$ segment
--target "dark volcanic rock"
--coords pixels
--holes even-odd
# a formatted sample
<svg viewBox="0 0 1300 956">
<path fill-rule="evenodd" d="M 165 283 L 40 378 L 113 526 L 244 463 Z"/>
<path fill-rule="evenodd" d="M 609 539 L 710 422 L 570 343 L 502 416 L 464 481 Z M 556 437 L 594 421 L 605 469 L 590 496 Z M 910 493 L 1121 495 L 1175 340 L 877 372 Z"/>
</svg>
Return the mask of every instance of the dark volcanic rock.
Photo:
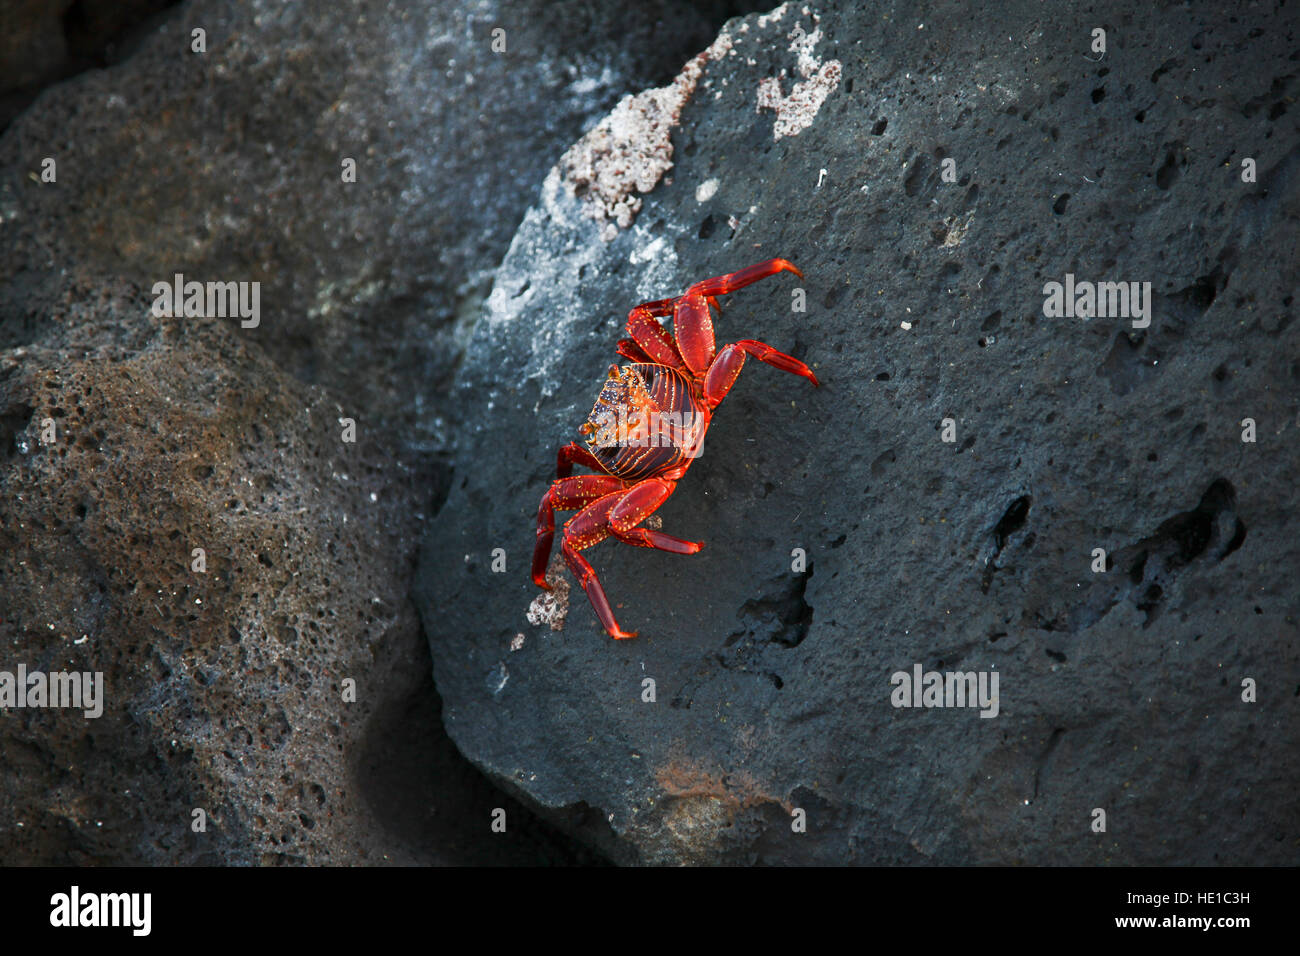
<svg viewBox="0 0 1300 956">
<path fill-rule="evenodd" d="M 418 584 L 448 730 L 470 759 L 622 860 L 648 862 L 1295 863 L 1300 811 L 1296 790 L 1300 523 L 1293 484 L 1300 469 L 1300 328 L 1294 323 L 1300 183 L 1295 19 L 1269 4 L 1230 18 L 1212 4 L 1150 11 L 1115 3 L 1046 17 L 1038 4 L 966 4 L 795 5 L 729 24 L 680 116 L 645 105 L 621 114 L 643 151 L 605 138 L 560 161 L 504 260 L 458 376 L 460 407 L 451 495 L 428 529 Z M 807 278 L 777 277 L 730 296 L 717 323 L 720 341 L 757 337 L 814 365 L 822 389 L 752 361 L 717 416 L 702 457 L 661 512 L 664 530 L 709 544 L 690 558 L 606 544 L 588 552 L 632 641 L 610 641 L 576 586 L 561 630 L 528 623 L 534 517 L 559 445 L 577 436 L 631 306 L 776 254 L 794 259 Z M 996 671 L 1001 681 L 996 719 L 968 709 L 894 709 L 890 676 L 918 665 L 941 671 Z M 1077 279 L 1152 283 L 1152 322 L 1045 317 L 1044 285 Z M 663 171 L 662 123 L 669 122 L 674 169 L 648 193 L 631 192 L 630 180 Z M 620 178 L 642 207 L 616 209 Z M 1089 50 L 1095 27 L 1108 31 L 1105 55 Z M 808 833 L 791 832 L 793 809 L 807 811 Z M 791 572 L 793 549 L 806 549 L 807 573 Z M 792 289 L 806 290 L 807 312 L 792 311 Z M 1242 701 L 1244 679 L 1258 682 L 1258 702 Z M 1090 569 L 1096 547 L 1109 553 L 1103 574 Z M 492 572 L 494 548 L 505 549 L 507 573 Z M 1256 162 L 1258 181 L 1241 181 L 1244 158 Z M 1243 419 L 1254 419 L 1258 441 L 1243 443 Z M 1094 807 L 1107 812 L 1106 832 L 1093 832 Z"/>
<path fill-rule="evenodd" d="M 3 28 L 0 32 L 0 94 L 6 104 L 16 91 L 36 86 L 57 76 L 68 58 L 67 44 L 61 22 L 73 0 L 11 0 L 4 9 Z"/>
<path fill-rule="evenodd" d="M 15 710 L 0 725 L 7 780 L 0 858 L 10 862 L 341 862 L 367 858 L 374 849 L 373 826 L 352 774 L 382 690 L 396 696 L 417 678 L 399 673 L 420 662 L 409 641 L 417 632 L 404 591 L 412 475 L 372 440 L 341 441 L 341 406 L 319 388 L 301 385 L 250 350 L 223 322 L 152 318 L 142 289 L 72 288 L 53 329 L 37 342 L 0 354 L 0 464 L 6 505 L 0 512 L 0 569 L 7 597 L 0 633 L 6 671 L 25 661 L 29 670 L 103 672 L 107 690 L 103 717 L 86 721 L 79 712 Z M 207 833 L 190 832 L 193 807 L 209 815 Z M 356 704 L 343 701 L 343 681 L 357 683 Z"/>
<path fill-rule="evenodd" d="M 8 0 L 0 9 L 0 93 L 0 131 L 47 86 L 83 70 L 105 66 L 129 55 L 138 36 L 150 28 L 150 19 L 179 0 Z"/>
<path fill-rule="evenodd" d="M 148 286 L 179 271 L 198 280 L 260 281 L 267 320 L 255 339 L 282 367 L 306 381 L 337 389 L 356 409 L 399 429 L 405 444 L 428 450 L 441 442 L 441 397 L 495 268 L 555 153 L 618 99 L 624 89 L 658 80 L 666 62 L 676 66 L 714 32 L 703 15 L 675 3 L 627 9 L 610 6 L 475 3 L 409 7 L 380 0 L 352 4 L 201 0 L 172 11 L 127 62 L 51 89 L 0 139 L 0 214 L 13 252 L 0 259 L 0 314 L 27 311 L 70 261 Z M 57 160 L 58 185 L 34 183 L 46 156 Z M 343 182 L 343 161 L 356 160 L 356 182 Z M 192 51 L 194 29 L 204 30 L 206 53 Z M 496 29 L 504 30 L 505 51 L 493 51 Z"/>
<path fill-rule="evenodd" d="M 110 697 L 99 721 L 62 712 L 10 711 L 0 721 L 0 860 L 10 863 L 270 862 L 575 862 L 590 858 L 548 832 L 459 759 L 440 730 L 427 648 L 407 592 L 422 518 L 444 489 L 433 456 L 442 437 L 441 404 L 470 320 L 552 157 L 627 90 L 664 79 L 717 29 L 685 4 L 639 5 L 308 3 L 194 1 L 164 15 L 124 60 L 45 90 L 0 138 L 0 664 L 103 670 Z M 150 317 L 151 284 L 179 272 L 199 281 L 261 282 L 261 324 Z M 4 82 L 40 86 L 120 26 L 98 3 L 54 4 L 22 28 L 50 41 L 32 69 Z M 488 833 L 489 811 L 503 805 L 516 825 L 505 838 Z M 207 834 L 189 832 L 193 807 L 209 811 Z M 356 419 L 358 444 L 343 444 L 340 418 Z M 357 183 L 340 182 L 342 158 L 357 159 Z M 358 681 L 358 703 L 340 701 L 342 679 Z M 115 6 L 136 17 L 159 6 L 143 0 Z M 192 548 L 206 548 L 208 572 L 190 570 Z M 57 160 L 57 182 L 39 180 L 46 156 Z M 39 442 L 45 418 L 58 424 L 55 444 Z M 191 51 L 194 28 L 206 30 L 206 54 Z M 491 49 L 496 27 L 505 29 L 506 51 Z"/>
<path fill-rule="evenodd" d="M 363 428 L 355 443 L 343 442 L 338 400 L 281 372 L 222 322 L 150 318 L 144 290 L 73 287 L 42 339 L 0 355 L 0 579 L 5 591 L 0 623 L 1 670 L 101 672 L 105 683 L 102 717 L 85 719 L 81 710 L 8 710 L 0 721 L 3 786 L 0 795 L 0 859 L 9 864 L 527 863 L 584 860 L 539 825 L 514 839 L 483 838 L 493 806 L 528 816 L 473 773 L 438 730 L 428 654 L 407 591 L 419 514 L 420 475 Z M 208 815 L 206 833 L 190 830 L 196 807 Z M 356 683 L 355 701 L 343 700 L 346 680 Z"/>
</svg>

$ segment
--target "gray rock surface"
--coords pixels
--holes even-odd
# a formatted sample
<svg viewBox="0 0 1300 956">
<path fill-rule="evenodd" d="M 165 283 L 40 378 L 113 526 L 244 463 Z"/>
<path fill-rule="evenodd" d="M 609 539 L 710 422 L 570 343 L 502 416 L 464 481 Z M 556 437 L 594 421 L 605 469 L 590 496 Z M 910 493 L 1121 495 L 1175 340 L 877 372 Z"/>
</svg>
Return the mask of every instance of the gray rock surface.
<svg viewBox="0 0 1300 956">
<path fill-rule="evenodd" d="M 418 475 L 375 440 L 339 441 L 341 405 L 321 388 L 296 382 L 219 320 L 153 319 L 143 289 L 71 287 L 56 322 L 39 341 L 0 353 L 0 575 L 6 594 L 0 625 L 0 670 L 102 673 L 102 716 L 86 720 L 81 710 L 8 709 L 0 721 L 0 859 L 9 864 L 324 864 L 572 861 L 573 852 L 537 827 L 526 841 L 475 841 L 467 819 L 485 820 L 502 795 L 472 776 L 438 729 L 427 656 L 407 591 Z M 190 829 L 196 808 L 207 817 L 203 833 Z M 344 680 L 356 684 L 355 701 L 344 701 Z"/>
<path fill-rule="evenodd" d="M 0 141 L 0 207 L 11 252 L 0 261 L 0 313 L 27 311 L 70 263 L 148 285 L 179 271 L 192 278 L 260 281 L 267 320 L 256 339 L 286 372 L 349 396 L 354 406 L 398 431 L 405 446 L 430 452 L 443 442 L 440 402 L 496 265 L 555 153 L 616 102 L 625 88 L 643 86 L 709 40 L 709 21 L 676 3 L 625 11 L 584 5 L 470 3 L 412 7 L 373 0 L 353 5 L 205 0 L 180 6 L 120 67 L 87 73 L 47 91 Z M 29 179 L 51 155 L 58 162 L 58 188 L 39 188 Z M 356 183 L 342 182 L 344 158 L 356 160 Z M 194 29 L 205 30 L 206 53 L 192 51 Z M 493 52 L 494 29 L 504 29 L 505 52 Z"/>
<path fill-rule="evenodd" d="M 427 531 L 416 584 L 449 733 L 469 759 L 620 862 L 1296 864 L 1300 526 L 1293 485 L 1300 470 L 1300 328 L 1294 323 L 1300 183 L 1295 18 L 1269 3 L 1230 18 L 1212 4 L 1146 9 L 1116 3 L 1051 14 L 1037 4 L 785 4 L 777 13 L 730 22 L 677 117 L 631 103 L 624 149 L 588 140 L 579 150 L 662 160 L 662 117 L 669 115 L 672 166 L 621 222 L 596 210 L 573 153 L 561 161 L 515 235 L 456 376 L 452 490 Z M 631 305 L 679 293 L 688 283 L 780 254 L 803 268 L 732 295 L 717 323 L 720 341 L 757 337 L 812 364 L 822 389 L 752 361 L 717 416 L 704 455 L 661 511 L 664 530 L 709 545 L 690 558 L 605 543 L 588 553 L 633 641 L 610 641 L 576 586 L 559 628 L 529 622 L 534 516 L 560 447 L 586 417 Z M 999 714 L 892 707 L 890 676 L 914 667 L 998 672 Z M 1144 331 L 1121 318 L 1046 318 L 1043 286 L 1066 277 L 1152 283 L 1153 314 Z M 1108 33 L 1104 56 L 1089 49 L 1095 27 Z M 791 572 L 793 549 L 807 551 L 807 573 Z M 807 833 L 791 832 L 793 809 L 807 811 Z M 1091 572 L 1094 548 L 1107 549 L 1107 571 Z M 1258 181 L 1241 182 L 1244 158 L 1256 161 Z M 505 549 L 507 573 L 492 572 L 493 549 Z M 1244 679 L 1258 682 L 1258 701 L 1242 702 Z M 793 288 L 806 291 L 807 312 L 792 311 Z M 1256 422 L 1257 441 L 1242 443 L 1244 418 Z M 1093 832 L 1094 808 L 1106 810 L 1106 832 Z M 656 681 L 656 702 L 642 702 L 644 679 Z"/>
<path fill-rule="evenodd" d="M 338 442 L 339 403 L 277 370 L 219 321 L 147 318 L 151 298 L 140 290 L 72 289 L 58 331 L 0 356 L 5 506 L 0 521 L 6 601 L 3 629 L 5 669 L 101 672 L 106 685 L 104 715 L 91 721 L 74 711 L 8 711 L 0 732 L 6 760 L 5 824 L 0 827 L 0 858 L 10 862 L 321 863 L 365 859 L 374 847 L 371 818 L 349 765 L 364 748 L 368 726 L 384 695 L 399 695 L 413 677 L 401 672 L 420 660 L 409 640 L 417 632 L 403 588 L 411 477 L 371 442 Z M 342 686 L 348 677 L 359 685 L 355 706 L 343 701 Z M 195 807 L 208 816 L 207 833 L 189 829 Z"/>
</svg>

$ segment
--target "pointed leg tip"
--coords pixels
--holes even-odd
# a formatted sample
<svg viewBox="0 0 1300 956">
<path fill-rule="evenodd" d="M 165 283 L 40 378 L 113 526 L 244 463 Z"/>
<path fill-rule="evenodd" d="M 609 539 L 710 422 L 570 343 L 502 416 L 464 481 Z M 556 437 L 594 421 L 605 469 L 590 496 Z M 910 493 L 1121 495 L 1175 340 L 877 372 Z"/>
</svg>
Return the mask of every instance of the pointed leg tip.
<svg viewBox="0 0 1300 956">
<path fill-rule="evenodd" d="M 610 632 L 612 638 L 619 640 L 633 639 L 637 637 L 639 632 L 630 632 L 619 631 L 615 632 Z"/>
<path fill-rule="evenodd" d="M 802 271 L 789 260 L 782 258 L 778 258 L 774 260 L 777 270 L 783 270 L 791 272 L 802 279 L 803 275 Z"/>
</svg>

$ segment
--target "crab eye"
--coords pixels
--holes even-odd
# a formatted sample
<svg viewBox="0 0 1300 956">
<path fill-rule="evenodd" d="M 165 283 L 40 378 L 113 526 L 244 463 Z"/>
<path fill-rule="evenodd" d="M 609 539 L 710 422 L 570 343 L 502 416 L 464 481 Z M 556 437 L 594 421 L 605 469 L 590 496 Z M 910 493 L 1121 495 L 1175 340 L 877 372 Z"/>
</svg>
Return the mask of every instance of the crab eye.
<svg viewBox="0 0 1300 956">
<path fill-rule="evenodd" d="M 615 379 L 619 377 L 619 367 L 615 364 L 610 364 L 608 371 L 608 377 L 611 379 Z"/>
</svg>

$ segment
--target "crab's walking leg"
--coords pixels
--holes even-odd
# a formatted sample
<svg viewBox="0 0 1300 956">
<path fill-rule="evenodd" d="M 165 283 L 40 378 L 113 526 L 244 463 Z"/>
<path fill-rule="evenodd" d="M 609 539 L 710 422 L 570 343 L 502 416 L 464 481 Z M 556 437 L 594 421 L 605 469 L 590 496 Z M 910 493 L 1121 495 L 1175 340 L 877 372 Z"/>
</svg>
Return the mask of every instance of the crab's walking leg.
<svg viewBox="0 0 1300 956">
<path fill-rule="evenodd" d="M 555 481 L 542 498 L 538 508 L 536 539 L 531 571 L 534 583 L 543 589 L 551 590 L 545 578 L 554 536 L 554 510 L 574 510 L 583 508 L 603 497 L 625 490 L 629 482 L 607 475 L 587 475 L 575 477 L 568 477 Z"/>
<path fill-rule="evenodd" d="M 737 272 L 693 283 L 677 301 L 674 313 L 673 328 L 679 350 L 687 366 L 695 376 L 702 376 L 710 367 L 715 357 L 715 338 L 710 305 L 717 306 L 717 297 L 737 290 L 781 271 L 790 271 L 802 277 L 798 269 L 786 260 L 777 258 L 765 261 Z"/>
<path fill-rule="evenodd" d="M 615 349 L 617 353 L 638 363 L 653 363 L 653 359 L 637 344 L 635 340 L 628 338 L 619 340 Z"/>
<path fill-rule="evenodd" d="M 650 479 L 639 483 L 623 494 L 609 513 L 609 527 L 614 536 L 625 543 L 680 554 L 693 554 L 702 549 L 703 543 L 683 539 L 653 530 L 636 527 L 642 521 L 659 508 L 675 489 L 676 482 L 663 479 Z"/>
<path fill-rule="evenodd" d="M 561 550 L 570 570 L 583 588 L 603 627 L 615 639 L 634 638 L 637 632 L 625 632 L 619 627 L 607 598 L 593 568 L 579 552 L 602 541 L 610 535 L 609 518 L 610 511 L 619 501 L 622 496 L 620 491 L 605 496 L 589 504 L 565 524 Z"/>
<path fill-rule="evenodd" d="M 802 279 L 802 272 L 788 261 L 780 258 L 773 258 L 729 274 L 708 279 L 695 283 L 687 289 L 686 295 L 698 294 L 708 298 L 728 294 L 781 271 L 789 271 Z"/>
<path fill-rule="evenodd" d="M 715 338 L 712 317 L 706 296 L 689 292 L 680 298 L 674 314 L 673 325 L 679 350 L 687 367 L 697 378 L 707 370 L 715 356 Z"/>
<path fill-rule="evenodd" d="M 726 346 L 717 353 L 705 376 L 703 389 L 704 397 L 709 409 L 713 410 L 725 397 L 739 376 L 745 361 L 745 351 L 736 344 Z"/>
<path fill-rule="evenodd" d="M 731 389 L 742 370 L 747 353 L 782 370 L 807 377 L 816 387 L 819 383 L 812 371 L 803 363 L 762 343 L 750 339 L 724 346 L 719 351 L 704 377 L 703 394 L 709 409 L 714 410 Z"/>
<path fill-rule="evenodd" d="M 740 340 L 734 344 L 745 352 L 763 362 L 784 371 L 801 376 L 807 379 L 816 387 L 820 384 L 814 373 L 805 363 L 777 350 L 768 344 L 755 340 Z"/>
<path fill-rule="evenodd" d="M 635 342 L 654 362 L 682 371 L 686 370 L 682 355 L 672 337 L 654 316 L 672 314 L 672 300 L 662 300 L 659 302 L 638 306 L 628 314 L 627 329 Z M 654 311 L 650 306 L 663 306 L 668 311 Z"/>
<path fill-rule="evenodd" d="M 591 452 L 574 441 L 560 449 L 557 456 L 556 478 L 568 478 L 572 473 L 572 465 L 576 463 L 589 468 L 601 475 L 605 474 L 605 470 Z"/>
<path fill-rule="evenodd" d="M 579 552 L 577 548 L 566 538 L 562 544 L 562 552 L 571 571 L 586 593 L 602 625 L 614 639 L 629 639 L 637 636 L 637 632 L 624 632 L 618 625 L 612 609 L 593 568 Z"/>
<path fill-rule="evenodd" d="M 671 315 L 677 299 L 676 297 L 666 299 L 653 301 L 640 304 L 637 308 L 647 310 L 654 316 L 661 317 Z"/>
</svg>

